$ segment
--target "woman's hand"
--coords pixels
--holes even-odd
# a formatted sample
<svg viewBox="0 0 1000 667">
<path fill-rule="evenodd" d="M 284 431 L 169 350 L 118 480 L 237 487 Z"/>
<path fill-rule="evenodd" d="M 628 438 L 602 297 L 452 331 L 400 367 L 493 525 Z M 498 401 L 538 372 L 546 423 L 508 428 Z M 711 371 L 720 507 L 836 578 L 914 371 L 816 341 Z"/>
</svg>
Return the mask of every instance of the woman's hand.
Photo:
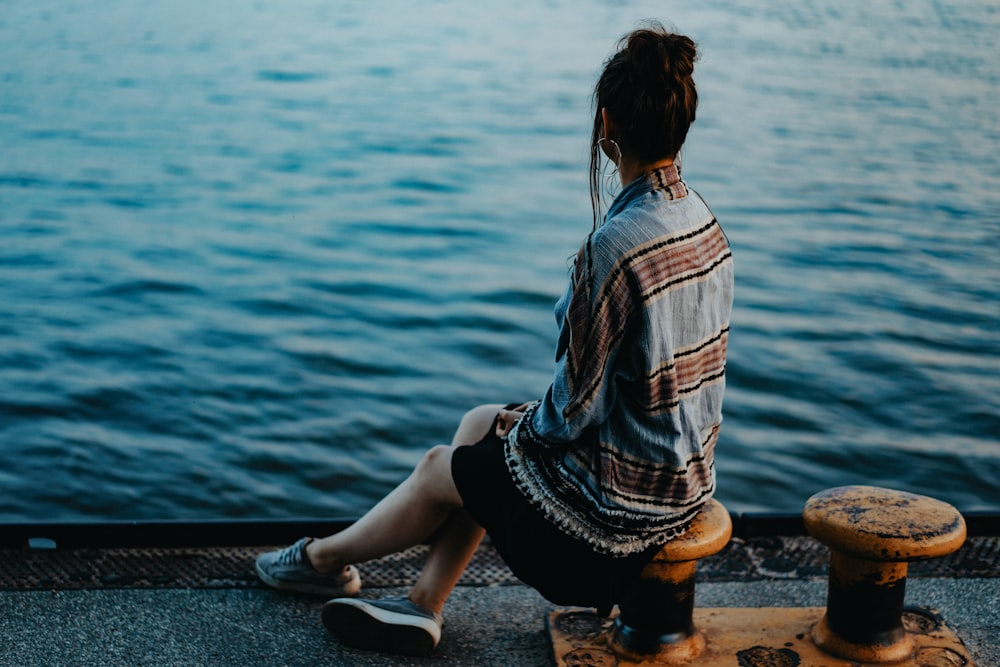
<svg viewBox="0 0 1000 667">
<path fill-rule="evenodd" d="M 504 438 L 508 435 L 515 425 L 523 416 L 526 409 L 534 402 L 528 402 L 509 410 L 507 409 L 501 409 L 498 414 L 495 432 L 498 437 Z"/>
</svg>

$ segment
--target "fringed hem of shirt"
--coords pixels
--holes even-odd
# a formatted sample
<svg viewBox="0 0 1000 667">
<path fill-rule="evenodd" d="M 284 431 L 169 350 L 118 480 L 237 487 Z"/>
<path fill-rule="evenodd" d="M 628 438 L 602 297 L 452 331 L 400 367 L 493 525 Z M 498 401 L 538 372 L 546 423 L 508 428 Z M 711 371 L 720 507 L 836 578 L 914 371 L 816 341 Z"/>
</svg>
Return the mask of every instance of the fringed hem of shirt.
<svg viewBox="0 0 1000 667">
<path fill-rule="evenodd" d="M 551 455 L 556 447 L 541 440 L 530 426 L 531 413 L 535 410 L 533 406 L 514 427 L 505 442 L 505 459 L 515 484 L 530 502 L 541 509 L 546 517 L 558 528 L 569 536 L 584 540 L 598 552 L 620 557 L 639 553 L 654 546 L 663 545 L 685 531 L 693 518 L 714 493 L 714 473 L 712 484 L 692 502 L 676 507 L 676 512 L 652 517 L 622 509 L 614 510 L 594 508 L 589 513 L 586 508 L 574 506 L 571 499 L 558 494 L 551 485 L 546 483 L 546 477 L 537 457 Z M 604 522 L 597 520 L 594 514 L 602 514 L 613 521 Z M 612 522 L 621 527 L 611 532 L 608 527 Z"/>
</svg>

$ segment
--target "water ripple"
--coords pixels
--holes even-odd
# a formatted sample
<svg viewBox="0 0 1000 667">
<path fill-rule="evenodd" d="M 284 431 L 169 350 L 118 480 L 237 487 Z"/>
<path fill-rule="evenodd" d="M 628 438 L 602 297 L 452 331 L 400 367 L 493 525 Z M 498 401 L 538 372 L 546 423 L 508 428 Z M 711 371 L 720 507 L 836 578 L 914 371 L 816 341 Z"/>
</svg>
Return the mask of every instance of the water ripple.
<svg viewBox="0 0 1000 667">
<path fill-rule="evenodd" d="M 321 73 L 315 72 L 280 70 L 262 70 L 257 72 L 257 76 L 258 80 L 282 83 L 297 83 L 310 82 L 324 79 L 326 77 Z"/>
<path fill-rule="evenodd" d="M 186 283 L 158 280 L 130 280 L 106 286 L 94 291 L 93 296 L 102 297 L 113 297 L 124 298 L 140 296 L 151 294 L 179 294 L 202 295 L 203 291 L 196 286 Z"/>
</svg>

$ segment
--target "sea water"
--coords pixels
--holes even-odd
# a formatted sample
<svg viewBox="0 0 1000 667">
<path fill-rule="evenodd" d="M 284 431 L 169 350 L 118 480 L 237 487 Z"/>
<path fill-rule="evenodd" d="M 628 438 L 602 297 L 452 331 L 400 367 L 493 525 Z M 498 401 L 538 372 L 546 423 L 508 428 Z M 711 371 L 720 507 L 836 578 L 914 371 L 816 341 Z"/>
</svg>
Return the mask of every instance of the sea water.
<svg viewBox="0 0 1000 667">
<path fill-rule="evenodd" d="M 429 445 L 447 441 L 464 411 L 480 402 L 528 401 L 543 394 L 551 378 L 556 329 L 551 310 L 567 279 L 570 259 L 593 224 L 586 183 L 592 85 L 618 37 L 646 17 L 663 19 L 699 42 L 699 112 L 683 155 L 683 177 L 708 201 L 730 237 L 737 273 L 724 426 L 717 453 L 718 497 L 734 511 L 797 512 L 808 495 L 835 484 L 875 484 L 935 495 L 968 510 L 1000 509 L 1000 69 L 994 42 L 1000 27 L 999 5 L 971 0 L 864 3 L 731 0 L 715 3 L 592 0 L 494 3 L 310 0 L 95 1 L 9 0 L 0 5 L 0 515 L 4 521 L 355 517 L 403 478 Z"/>
</svg>

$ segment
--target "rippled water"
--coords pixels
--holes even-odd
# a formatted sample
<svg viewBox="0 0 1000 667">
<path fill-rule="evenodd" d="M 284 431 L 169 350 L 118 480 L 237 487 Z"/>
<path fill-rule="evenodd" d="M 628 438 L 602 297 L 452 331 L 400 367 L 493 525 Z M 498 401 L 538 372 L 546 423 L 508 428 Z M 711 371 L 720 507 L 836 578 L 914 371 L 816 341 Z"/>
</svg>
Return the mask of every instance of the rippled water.
<svg viewBox="0 0 1000 667">
<path fill-rule="evenodd" d="M 642 17 L 660 16 L 692 35 L 704 51 L 698 70 L 702 104 L 684 156 L 685 178 L 708 200 L 730 235 L 738 272 L 725 426 L 718 454 L 720 498 L 735 510 L 796 511 L 815 490 L 842 483 L 876 483 L 937 495 L 965 509 L 1000 509 L 1000 140 L 1000 75 L 994 43 L 1000 7 L 982 2 L 916 2 L 845 6 L 832 0 L 766 3 L 732 0 L 706 8 L 681 2 L 520 2 L 487 8 L 449 0 L 427 4 L 300 1 L 62 2 L 13 0 L 0 16 L 0 520 L 354 516 L 402 478 L 429 444 L 447 440 L 462 411 L 479 402 L 529 399 L 543 393 L 550 377 L 556 328 L 550 312 L 567 276 L 568 261 L 591 224 L 585 183 L 591 85 L 616 38 Z"/>
</svg>

